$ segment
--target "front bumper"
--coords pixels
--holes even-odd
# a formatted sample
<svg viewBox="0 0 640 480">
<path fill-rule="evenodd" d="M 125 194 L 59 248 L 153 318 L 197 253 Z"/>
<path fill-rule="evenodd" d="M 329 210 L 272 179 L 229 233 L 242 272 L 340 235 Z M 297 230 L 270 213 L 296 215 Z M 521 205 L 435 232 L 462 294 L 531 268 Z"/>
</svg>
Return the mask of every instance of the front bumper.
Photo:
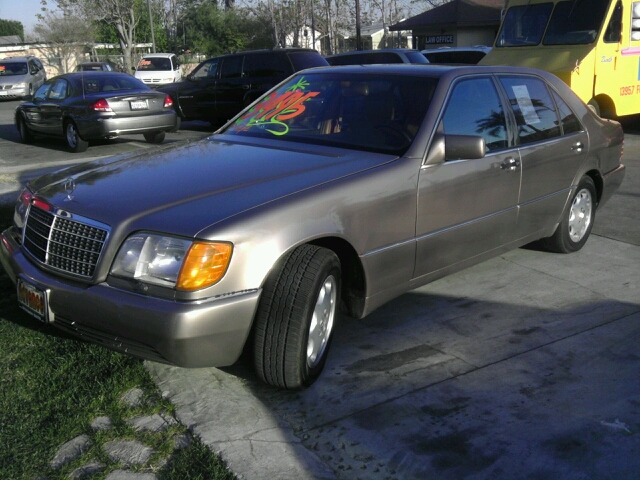
<svg viewBox="0 0 640 480">
<path fill-rule="evenodd" d="M 96 117 L 88 119 L 77 120 L 77 124 L 82 138 L 86 140 L 133 134 L 141 134 L 149 132 L 164 131 L 172 131 L 176 129 L 177 116 L 175 110 L 168 110 L 153 115 L 133 117 Z"/>
<path fill-rule="evenodd" d="M 0 100 L 5 99 L 14 99 L 23 98 L 28 95 L 28 87 L 15 88 L 7 89 L 2 89 L 0 85 Z"/>
<path fill-rule="evenodd" d="M 242 294 L 204 301 L 182 302 L 147 296 L 113 287 L 106 283 L 88 286 L 65 280 L 37 268 L 23 255 L 20 244 L 20 234 L 14 226 L 0 234 L 0 263 L 15 284 L 19 276 L 48 293 L 50 311 L 53 315 L 52 325 L 80 338 L 129 355 L 189 368 L 198 367 L 227 366 L 233 364 L 239 358 L 250 331 L 261 290 L 253 290 Z"/>
</svg>

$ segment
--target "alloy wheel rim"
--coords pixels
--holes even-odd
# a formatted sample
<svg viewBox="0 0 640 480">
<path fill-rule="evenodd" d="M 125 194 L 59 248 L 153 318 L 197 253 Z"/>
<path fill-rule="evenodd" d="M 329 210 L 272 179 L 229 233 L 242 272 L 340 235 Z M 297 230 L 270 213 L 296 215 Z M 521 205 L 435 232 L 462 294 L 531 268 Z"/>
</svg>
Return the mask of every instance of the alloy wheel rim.
<svg viewBox="0 0 640 480">
<path fill-rule="evenodd" d="M 592 211 L 593 206 L 591 193 L 588 189 L 584 188 L 578 192 L 573 201 L 570 210 L 569 220 L 568 224 L 569 228 L 569 235 L 572 241 L 577 243 L 583 239 L 591 223 Z"/>
<path fill-rule="evenodd" d="M 333 327 L 336 309 L 337 289 L 337 282 L 333 276 L 329 276 L 324 281 L 317 297 L 310 324 L 309 331 L 307 349 L 307 364 L 309 368 L 314 368 L 320 363 L 329 340 Z"/>
<path fill-rule="evenodd" d="M 67 127 L 67 141 L 69 145 L 73 148 L 77 147 L 76 146 L 77 140 L 76 135 L 77 137 L 77 133 L 73 125 L 74 124 L 69 123 Z"/>
</svg>

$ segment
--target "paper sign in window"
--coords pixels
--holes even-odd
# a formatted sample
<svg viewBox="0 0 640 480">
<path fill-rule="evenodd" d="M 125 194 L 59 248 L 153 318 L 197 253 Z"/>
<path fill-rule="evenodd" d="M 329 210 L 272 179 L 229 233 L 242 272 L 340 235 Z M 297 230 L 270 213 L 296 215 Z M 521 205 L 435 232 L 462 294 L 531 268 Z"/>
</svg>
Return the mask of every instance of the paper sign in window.
<svg viewBox="0 0 640 480">
<path fill-rule="evenodd" d="M 519 86 L 512 86 L 512 88 L 522 115 L 526 124 L 536 124 L 541 122 L 536 112 L 534 107 L 526 85 L 521 85 Z"/>
</svg>

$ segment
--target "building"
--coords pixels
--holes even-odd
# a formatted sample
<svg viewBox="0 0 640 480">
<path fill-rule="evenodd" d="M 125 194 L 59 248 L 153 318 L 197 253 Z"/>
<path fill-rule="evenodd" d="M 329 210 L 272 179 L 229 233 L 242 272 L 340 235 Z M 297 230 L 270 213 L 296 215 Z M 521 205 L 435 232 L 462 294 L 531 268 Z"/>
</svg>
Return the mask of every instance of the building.
<svg viewBox="0 0 640 480">
<path fill-rule="evenodd" d="M 397 31 L 410 30 L 413 35 L 413 42 L 412 47 L 420 50 L 428 48 L 484 45 L 492 46 L 500 25 L 501 12 L 505 4 L 505 0 L 452 0 L 447 3 L 390 26 L 389 31 Z"/>
</svg>

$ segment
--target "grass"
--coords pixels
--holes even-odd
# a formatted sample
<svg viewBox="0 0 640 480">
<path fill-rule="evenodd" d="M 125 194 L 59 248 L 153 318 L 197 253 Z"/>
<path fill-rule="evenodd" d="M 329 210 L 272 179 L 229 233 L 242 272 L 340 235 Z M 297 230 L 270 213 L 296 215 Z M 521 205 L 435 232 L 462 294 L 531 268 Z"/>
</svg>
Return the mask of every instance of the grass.
<svg viewBox="0 0 640 480">
<path fill-rule="evenodd" d="M 189 432 L 180 424 L 160 433 L 137 432 L 125 422 L 130 417 L 163 412 L 171 414 L 174 408 L 159 392 L 141 361 L 97 346 L 81 342 L 58 333 L 56 329 L 38 322 L 18 308 L 14 285 L 1 267 L 0 270 L 0 479 L 32 479 L 42 477 L 52 480 L 66 479 L 73 470 L 95 459 L 105 465 L 105 470 L 90 477 L 97 480 L 105 478 L 110 472 L 123 466 L 110 460 L 101 448 L 106 442 L 118 439 L 136 439 L 153 448 L 155 453 L 148 463 L 131 470 L 155 472 L 159 479 L 202 480 L 231 480 L 235 478 L 212 452 L 195 437 L 185 449 L 174 451 L 174 438 Z M 61 445 L 81 434 L 88 434 L 93 445 L 81 457 L 57 471 L 50 468 L 49 463 Z M 140 407 L 129 409 L 120 402 L 121 395 L 135 387 L 143 389 L 145 400 Z M 90 425 L 97 416 L 108 416 L 114 424 L 109 430 L 94 432 Z M 0 206 L 0 228 L 4 229 L 11 223 L 12 209 Z M 160 464 L 167 457 L 169 462 Z"/>
</svg>

